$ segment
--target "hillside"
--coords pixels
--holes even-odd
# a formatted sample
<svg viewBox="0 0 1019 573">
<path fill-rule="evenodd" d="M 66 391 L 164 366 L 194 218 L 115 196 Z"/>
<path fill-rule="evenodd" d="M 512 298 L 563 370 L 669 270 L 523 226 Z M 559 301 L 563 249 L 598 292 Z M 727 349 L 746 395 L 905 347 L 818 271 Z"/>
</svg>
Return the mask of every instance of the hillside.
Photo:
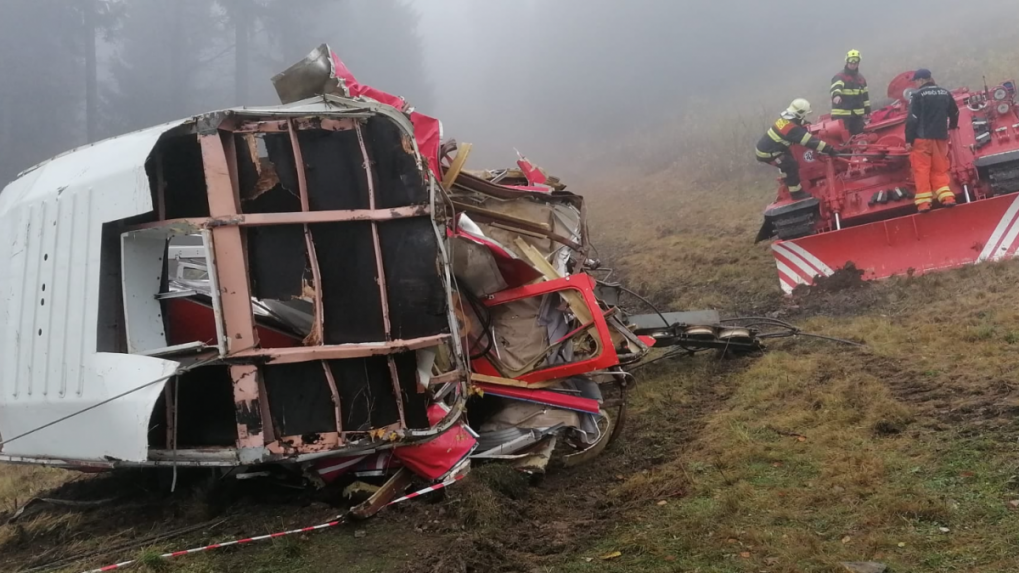
<svg viewBox="0 0 1019 573">
<path fill-rule="evenodd" d="M 337 513 L 317 495 L 245 483 L 229 491 L 183 478 L 178 495 L 167 496 L 165 485 L 131 475 L 113 478 L 0 465 L 0 515 L 39 495 L 118 500 L 95 508 L 53 508 L 0 527 L 0 567 L 9 571 L 57 562 L 59 571 L 74 572 L 124 559 L 141 558 L 137 571 L 204 572 L 511 572 L 835 572 L 842 561 L 882 561 L 893 571 L 1006 573 L 1019 570 L 1019 291 L 1019 264 L 1013 261 L 782 298 L 767 244 L 753 245 L 761 209 L 772 197 L 774 172 L 754 164 L 749 149 L 769 111 L 681 117 L 632 142 L 633 161 L 601 179 L 594 170 L 570 187 L 588 196 L 595 244 L 613 275 L 667 309 L 717 308 L 729 315 L 774 314 L 816 333 L 864 342 L 862 349 L 806 338 L 773 342 L 765 354 L 726 361 L 709 354 L 662 361 L 639 371 L 623 438 L 589 467 L 555 468 L 538 485 L 496 466 L 479 467 L 448 492 L 388 509 L 370 521 L 305 535 L 163 562 L 150 558 L 160 552 L 324 522 Z M 977 47 L 945 68 L 950 77 L 973 76 L 972 61 L 989 61 L 994 71 L 1006 69 L 999 53 Z M 164 539 L 151 539 L 197 523 L 203 527 Z M 57 560 L 92 554 L 74 565 Z"/>
<path fill-rule="evenodd" d="M 1019 265 L 1010 262 L 909 279 L 903 278 L 837 292 L 808 292 L 790 300 L 780 299 L 767 246 L 752 244 L 758 209 L 771 190 L 717 187 L 685 192 L 674 210 L 646 220 L 655 200 L 677 192 L 664 174 L 640 183 L 642 191 L 600 224 L 599 246 L 619 274 L 669 308 L 717 307 L 742 312 L 776 312 L 814 332 L 867 342 L 862 350 L 809 339 L 775 342 L 764 356 L 722 362 L 708 355 L 656 363 L 640 373 L 624 438 L 592 467 L 553 470 L 537 488 L 498 467 L 479 468 L 444 497 L 394 508 L 366 523 L 241 549 L 183 558 L 158 571 L 319 571 L 342 562 L 344 571 L 835 571 L 838 561 L 874 559 L 891 564 L 894 571 L 1013 571 L 1017 565 L 1017 449 L 1019 309 Z M 0 530 L 4 566 L 42 562 L 104 548 L 93 564 L 216 540 L 317 523 L 332 517 L 331 508 L 312 497 L 245 486 L 226 502 L 209 502 L 199 489 L 168 499 L 151 484 L 78 478 L 77 487 L 94 499 L 113 490 L 126 497 L 115 509 L 49 511 Z M 67 478 L 63 472 L 4 467 L 0 488 L 5 510 Z M 226 523 L 126 552 L 108 551 L 113 546 L 208 520 L 211 514 L 231 517 Z M 597 219 L 605 208 L 597 197 L 592 201 Z"/>
</svg>

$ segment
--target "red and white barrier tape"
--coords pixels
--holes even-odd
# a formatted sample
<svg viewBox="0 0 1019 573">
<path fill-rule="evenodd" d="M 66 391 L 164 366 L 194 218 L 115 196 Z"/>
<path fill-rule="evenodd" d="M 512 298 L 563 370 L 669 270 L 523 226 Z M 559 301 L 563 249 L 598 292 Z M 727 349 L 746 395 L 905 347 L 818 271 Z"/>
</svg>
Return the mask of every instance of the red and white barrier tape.
<svg viewBox="0 0 1019 573">
<path fill-rule="evenodd" d="M 330 528 L 346 522 L 340 515 L 332 521 L 317 525 L 297 529 L 213 544 L 201 547 L 161 554 L 159 558 L 166 559 L 203 552 L 234 545 L 242 545 L 255 542 L 282 537 L 289 535 Z M 466 474 L 462 473 L 443 482 L 417 491 L 389 502 L 385 507 L 423 495 L 446 487 L 463 478 Z M 100 573 L 117 570 L 137 563 L 138 559 L 126 561 L 87 571 L 84 573 Z"/>
</svg>

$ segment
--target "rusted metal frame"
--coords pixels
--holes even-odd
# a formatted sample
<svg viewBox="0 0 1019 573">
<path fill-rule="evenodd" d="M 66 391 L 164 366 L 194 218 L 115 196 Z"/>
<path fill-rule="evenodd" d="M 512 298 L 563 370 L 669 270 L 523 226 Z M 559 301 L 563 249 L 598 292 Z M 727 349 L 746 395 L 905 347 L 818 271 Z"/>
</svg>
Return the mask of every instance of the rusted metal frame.
<svg viewBox="0 0 1019 573">
<path fill-rule="evenodd" d="M 315 245 L 308 224 L 304 224 L 303 228 L 305 239 L 307 254 L 312 273 L 312 283 L 315 291 L 314 300 L 315 315 L 314 328 L 314 335 L 319 345 L 324 344 L 324 307 L 322 301 L 323 294 L 321 276 Z M 299 195 L 303 213 L 310 213 L 310 202 L 308 192 L 306 173 L 299 141 L 294 126 L 293 120 L 288 120 L 287 125 L 293 151 L 299 190 Z"/>
<path fill-rule="evenodd" d="M 254 349 L 258 343 L 252 308 L 246 253 L 239 227 L 219 227 L 211 230 L 219 290 L 213 295 L 220 297 L 228 355 Z M 239 194 L 234 141 L 232 137 L 225 137 L 217 130 L 199 135 L 211 216 L 216 217 L 229 217 L 239 213 Z M 255 365 L 241 365 L 230 366 L 236 416 L 238 449 L 260 451 L 264 444 L 262 405 L 258 369 Z"/>
<path fill-rule="evenodd" d="M 347 131 L 355 129 L 355 120 L 350 118 L 301 117 L 289 120 L 284 119 L 278 120 L 257 120 L 240 122 L 233 133 L 288 133 L 291 129 L 302 130 Z"/>
<path fill-rule="evenodd" d="M 405 340 L 395 340 L 382 343 L 365 343 L 265 349 L 257 348 L 231 354 L 230 358 L 245 359 L 260 358 L 269 363 L 280 364 L 302 362 L 313 360 L 326 360 L 360 358 L 392 354 L 436 346 L 451 338 L 449 333 Z"/>
<path fill-rule="evenodd" d="M 162 228 L 170 226 L 180 226 L 186 229 L 214 228 L 228 226 L 262 226 L 357 221 L 382 221 L 432 215 L 428 205 L 411 206 L 374 210 L 367 209 L 353 210 L 337 210 L 323 211 L 250 214 L 240 214 L 229 217 L 197 217 L 165 220 L 134 225 L 124 228 L 125 232 Z"/>
<path fill-rule="evenodd" d="M 432 213 L 428 205 L 417 205 L 386 209 L 314 211 L 305 213 L 287 213 L 253 214 L 243 215 L 236 224 L 243 226 L 258 226 L 305 223 L 306 224 L 357 221 L 383 221 L 397 219 L 428 216 Z"/>
<path fill-rule="evenodd" d="M 371 229 L 376 262 L 376 266 L 385 335 L 387 342 L 392 340 L 390 313 L 387 286 L 377 222 L 371 221 Z M 355 129 L 363 161 L 363 166 L 367 181 L 369 208 L 374 211 L 376 206 L 376 201 L 373 174 L 361 127 L 357 122 Z M 406 428 L 406 422 L 402 395 L 395 361 L 390 355 L 388 362 L 394 394 L 398 409 L 401 428 Z"/>
<path fill-rule="evenodd" d="M 331 396 L 334 406 L 334 410 L 336 421 L 336 425 L 337 431 L 340 436 L 342 442 L 343 430 L 341 400 L 335 378 L 327 362 L 323 360 L 321 363 L 323 367 L 328 386 L 330 390 Z"/>
<path fill-rule="evenodd" d="M 346 210 L 314 211 L 302 213 L 245 214 L 236 221 L 224 221 L 225 224 L 235 224 L 243 226 L 257 226 L 305 223 L 309 224 L 335 222 L 366 221 L 380 221 L 427 216 L 431 215 L 431 210 L 427 204 L 386 209 Z"/>
<path fill-rule="evenodd" d="M 257 338 L 252 310 L 246 255 L 239 227 L 223 226 L 211 229 L 217 267 L 217 275 L 228 343 L 227 349 L 229 353 L 254 348 L 257 344 Z M 231 161 L 234 140 L 228 137 L 225 142 L 218 132 L 199 136 L 201 145 L 211 214 L 215 217 L 229 217 L 239 214 L 239 197 L 236 177 L 230 177 L 236 171 L 236 160 Z"/>
</svg>

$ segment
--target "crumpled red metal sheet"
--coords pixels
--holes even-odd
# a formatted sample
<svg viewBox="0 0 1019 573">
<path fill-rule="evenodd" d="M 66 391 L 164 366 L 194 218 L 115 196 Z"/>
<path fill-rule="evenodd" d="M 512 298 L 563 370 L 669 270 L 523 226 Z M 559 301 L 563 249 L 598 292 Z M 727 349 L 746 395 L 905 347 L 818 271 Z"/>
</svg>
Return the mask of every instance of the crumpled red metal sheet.
<svg viewBox="0 0 1019 573">
<path fill-rule="evenodd" d="M 427 159 L 429 168 L 439 180 L 443 179 L 439 164 L 439 154 L 441 134 L 441 125 L 438 119 L 413 111 L 410 115 L 410 119 L 414 126 L 415 138 L 421 155 Z M 406 101 L 402 98 L 363 84 L 360 84 L 336 53 L 330 51 L 336 75 L 343 80 L 345 86 L 352 97 L 364 96 L 388 105 L 402 111 L 407 111 Z"/>
<path fill-rule="evenodd" d="M 430 480 L 437 480 L 446 475 L 471 453 L 477 447 L 477 439 L 461 421 L 436 438 L 423 444 L 396 448 L 393 456 L 402 462 L 404 466 L 420 477 Z M 438 404 L 433 404 L 428 411 L 429 422 L 434 425 L 440 422 L 447 414 L 446 410 Z"/>
</svg>

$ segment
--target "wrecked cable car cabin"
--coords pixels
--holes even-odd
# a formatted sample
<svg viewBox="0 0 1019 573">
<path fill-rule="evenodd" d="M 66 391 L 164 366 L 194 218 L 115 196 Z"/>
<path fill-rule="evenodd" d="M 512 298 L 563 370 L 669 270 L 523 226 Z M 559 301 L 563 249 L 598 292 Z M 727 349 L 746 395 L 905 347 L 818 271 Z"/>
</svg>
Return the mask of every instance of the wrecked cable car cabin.
<svg viewBox="0 0 1019 573">
<path fill-rule="evenodd" d="M 26 171 L 0 194 L 0 346 L 0 460 L 80 468 L 169 465 L 230 466 L 380 450 L 430 440 L 459 422 L 466 397 L 467 372 L 453 312 L 450 267 L 444 247 L 445 226 L 436 221 L 436 185 L 419 153 L 409 118 L 387 105 L 325 96 L 277 107 L 246 108 L 206 114 L 124 135 L 68 152 Z"/>
</svg>

